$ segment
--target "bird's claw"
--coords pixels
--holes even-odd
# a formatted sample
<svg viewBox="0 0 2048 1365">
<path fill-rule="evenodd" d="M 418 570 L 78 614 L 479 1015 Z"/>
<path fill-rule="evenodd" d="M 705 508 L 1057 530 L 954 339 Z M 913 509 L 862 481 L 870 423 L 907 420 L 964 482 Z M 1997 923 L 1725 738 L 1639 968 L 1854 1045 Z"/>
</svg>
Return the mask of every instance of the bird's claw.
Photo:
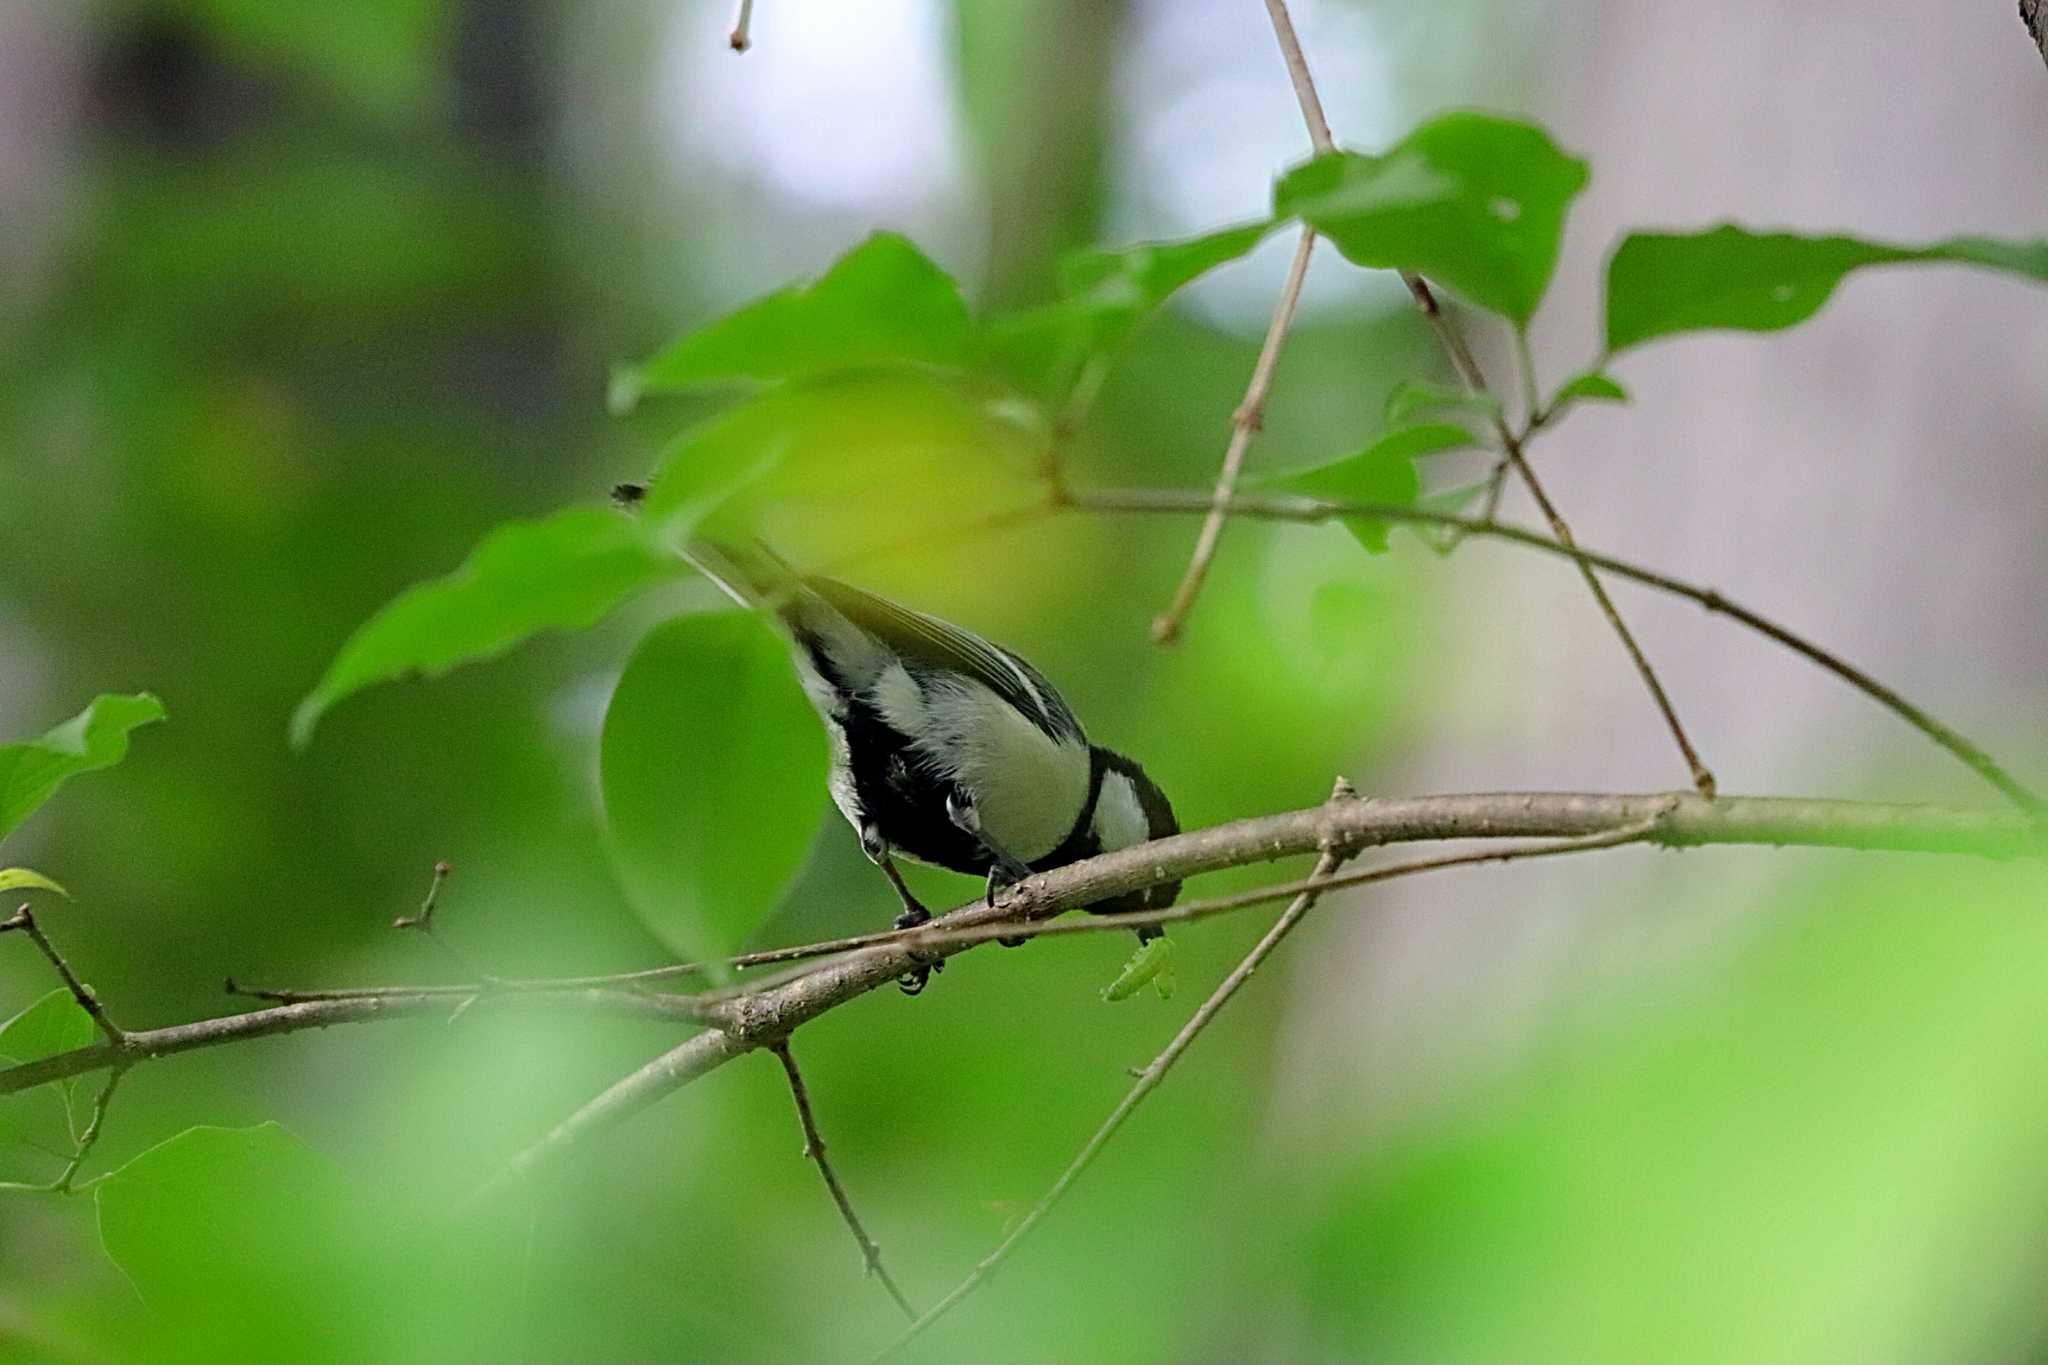
<svg viewBox="0 0 2048 1365">
<path fill-rule="evenodd" d="M 899 990 L 907 996 L 915 996 L 924 990 L 932 974 L 945 968 L 942 958 L 923 959 L 913 951 L 912 956 L 920 965 L 899 975 L 897 979 Z M 919 904 L 908 907 L 894 919 L 893 927 L 898 930 L 913 929 L 932 920 L 931 913 Z"/>
</svg>

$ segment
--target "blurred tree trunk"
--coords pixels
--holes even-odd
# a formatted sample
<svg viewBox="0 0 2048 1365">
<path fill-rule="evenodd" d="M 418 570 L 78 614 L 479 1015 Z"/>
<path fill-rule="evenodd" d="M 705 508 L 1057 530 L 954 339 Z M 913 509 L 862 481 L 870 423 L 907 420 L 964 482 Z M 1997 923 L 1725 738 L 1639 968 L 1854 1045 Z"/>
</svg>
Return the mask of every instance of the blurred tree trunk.
<svg viewBox="0 0 2048 1365">
<path fill-rule="evenodd" d="M 1039 300 L 1051 294 L 1053 264 L 1062 252 L 1098 239 L 1108 147 L 1116 113 L 1113 76 L 1129 16 L 1127 0 L 957 0 L 958 81 L 989 205 L 985 299 L 993 305 L 1011 305 Z"/>
</svg>

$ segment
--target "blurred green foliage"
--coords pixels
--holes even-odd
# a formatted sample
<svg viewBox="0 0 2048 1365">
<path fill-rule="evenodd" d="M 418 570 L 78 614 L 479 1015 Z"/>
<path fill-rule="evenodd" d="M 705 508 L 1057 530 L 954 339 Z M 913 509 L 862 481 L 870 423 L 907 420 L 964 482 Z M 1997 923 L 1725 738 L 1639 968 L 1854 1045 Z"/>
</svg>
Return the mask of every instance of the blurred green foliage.
<svg viewBox="0 0 2048 1365">
<path fill-rule="evenodd" d="M 1443 651 L 1416 546 L 1367 564 L 1344 531 L 1235 527 L 1186 643 L 1163 653 L 1143 640 L 1187 553 L 1186 525 L 1005 518 L 1038 500 L 1055 438 L 1078 481 L 1196 486 L 1210 477 L 1256 346 L 1166 296 L 1255 248 L 1269 221 L 1171 243 L 1102 249 L 1111 185 L 1100 141 L 1116 6 L 963 4 L 955 74 L 995 219 L 978 289 L 897 234 L 849 235 L 839 265 L 737 313 L 709 250 L 650 263 L 648 240 L 703 236 L 728 206 L 716 184 L 636 198 L 650 134 L 626 114 L 653 76 L 587 68 L 589 45 L 638 61 L 649 13 L 389 0 L 310 18 L 259 3 L 103 6 L 80 26 L 87 113 L 65 149 L 76 184 L 48 276 L 10 321 L 0 402 L 0 504 L 34 511 L 0 581 L 5 732 L 36 735 L 101 687 L 154 688 L 178 719 L 12 834 L 7 850 L 72 889 L 42 923 L 129 1026 L 219 1013 L 224 974 L 295 984 L 441 979 L 459 965 L 387 926 L 440 857 L 457 863 L 438 928 L 463 957 L 506 977 L 637 968 L 701 942 L 786 942 L 883 926 L 895 902 L 814 790 L 818 736 L 742 617 L 686 616 L 712 600 L 647 553 L 713 516 L 766 526 L 778 544 L 1018 648 L 1056 679 L 1098 737 L 1141 756 L 1191 826 L 1313 802 L 1331 777 L 1429 736 Z M 1267 1112 L 1297 995 L 1288 968 L 1262 973 L 1005 1273 L 920 1343 L 920 1359 L 1977 1359 L 2039 1350 L 2027 1290 L 2038 1274 L 2040 874 L 1899 862 L 1766 895 L 1742 951 L 1603 983 L 1507 1076 L 1453 1079 L 1410 1119 L 1285 1124 Z M 859 1355 L 897 1326 L 807 1164 L 778 1069 L 750 1057 L 637 1118 L 553 1180 L 498 1205 L 467 1201 L 485 1174 L 675 1034 L 649 1023 L 477 1009 L 452 1019 L 366 1026 L 153 1062 L 125 1078 L 80 1195 L 0 1202 L 0 1356 L 23 1359 L 816 1359 Z M 912 1297 L 930 1302 L 1029 1206 L 1181 1018 L 1150 994 L 1102 1007 L 1125 944 L 1091 937 L 964 956 L 917 1002 L 879 993 L 806 1027 L 796 1041 L 837 1164 Z M 1519 323 L 1540 300 L 1583 167 L 1528 127 L 1464 115 L 1432 123 L 1387 157 L 1311 163 L 1281 193 L 1358 260 L 1425 270 Z M 1348 496 L 1415 497 L 1413 458 L 1486 416 L 1446 391 L 1421 324 L 1406 314 L 1303 319 L 1271 395 L 1257 471 L 1339 470 Z M 21 1060 L 91 1040 L 90 1021 L 14 938 L 0 940 L 0 1053 Z M 0 1181 L 45 1181 L 60 1168 L 99 1078 L 0 1100 Z M 1174 972 L 1193 994 L 1221 977 L 1260 928 L 1237 916 L 1174 935 Z M 1609 314 L 1695 277 L 1697 257 L 1610 280 Z M 1782 299 L 1719 296 L 1685 325 L 1775 326 Z M 641 523 L 577 504 L 654 469 Z M 302 698 L 317 711 L 356 689 L 295 758 L 284 741 Z M 688 897 L 749 906 L 744 922 L 668 917 Z M 913 869 L 928 900 L 965 899 L 972 882 Z M 573 115 L 626 120 L 569 141 Z M 1596 376 L 1558 398 L 1616 398 Z"/>
</svg>

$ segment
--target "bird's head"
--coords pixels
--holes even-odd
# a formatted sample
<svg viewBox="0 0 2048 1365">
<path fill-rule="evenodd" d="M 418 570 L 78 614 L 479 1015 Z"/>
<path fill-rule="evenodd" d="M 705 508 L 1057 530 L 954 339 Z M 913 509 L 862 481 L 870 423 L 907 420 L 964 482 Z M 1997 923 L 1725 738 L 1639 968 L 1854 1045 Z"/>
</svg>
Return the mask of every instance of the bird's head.
<svg viewBox="0 0 2048 1365">
<path fill-rule="evenodd" d="M 1179 833 L 1180 828 L 1169 800 L 1138 763 L 1120 754 L 1097 747 L 1096 752 L 1105 770 L 1091 826 L 1102 852 L 1109 852 Z M 1103 914 L 1129 913 L 1170 907 L 1178 897 L 1182 884 L 1176 880 L 1114 897 L 1087 907 L 1091 912 Z M 1155 928 L 1139 929 L 1141 939 L 1155 937 L 1159 931 Z"/>
</svg>

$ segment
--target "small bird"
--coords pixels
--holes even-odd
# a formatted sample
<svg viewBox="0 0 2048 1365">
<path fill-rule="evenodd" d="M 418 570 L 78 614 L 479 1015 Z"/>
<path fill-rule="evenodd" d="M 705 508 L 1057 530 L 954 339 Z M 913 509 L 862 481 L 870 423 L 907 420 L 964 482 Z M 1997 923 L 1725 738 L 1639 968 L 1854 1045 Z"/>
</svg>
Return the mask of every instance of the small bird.
<svg viewBox="0 0 2048 1365">
<path fill-rule="evenodd" d="M 1137 762 L 1089 741 L 1073 711 L 1045 677 L 1022 658 L 972 632 L 833 579 L 800 573 L 760 543 L 747 547 L 698 539 L 684 555 L 739 603 L 771 612 L 789 636 L 797 672 L 829 735 L 831 797 L 903 903 L 896 927 L 910 928 L 932 917 L 908 888 L 894 861 L 896 855 L 986 879 L 987 894 L 1036 872 L 1180 832 L 1171 804 Z M 1170 907 L 1181 890 L 1178 881 L 1112 897 L 1085 908 L 1099 915 Z M 901 977 L 904 993 L 920 992 L 937 962 Z M 1159 936 L 1158 927 L 1139 926 L 1140 942 Z"/>
</svg>

